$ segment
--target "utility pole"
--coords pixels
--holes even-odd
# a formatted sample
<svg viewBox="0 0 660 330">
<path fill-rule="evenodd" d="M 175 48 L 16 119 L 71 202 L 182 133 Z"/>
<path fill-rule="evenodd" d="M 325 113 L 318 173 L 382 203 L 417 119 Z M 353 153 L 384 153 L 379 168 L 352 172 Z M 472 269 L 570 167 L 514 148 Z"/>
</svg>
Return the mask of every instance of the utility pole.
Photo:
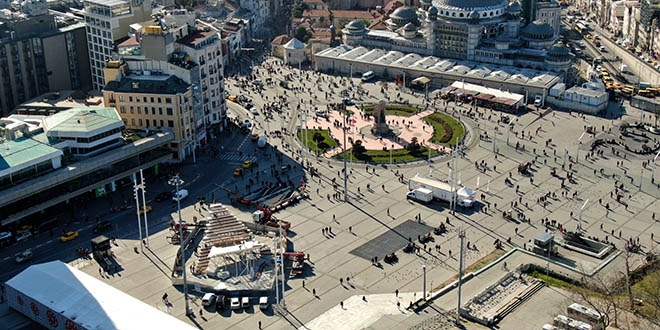
<svg viewBox="0 0 660 330">
<path fill-rule="evenodd" d="M 344 172 L 344 201 L 347 202 L 349 201 L 348 196 L 348 192 L 347 183 L 348 179 L 347 162 L 347 139 L 346 134 L 347 116 L 348 114 L 345 108 L 345 105 L 342 105 L 343 116 L 344 122 L 343 128 L 344 138 L 343 158 Z"/>
<path fill-rule="evenodd" d="M 147 213 L 146 196 L 145 198 L 146 190 L 146 186 L 142 168 L 141 170 L 140 168 L 141 183 L 139 187 L 142 191 L 142 197 L 143 205 L 142 205 L 144 213 L 145 233 L 146 243 L 147 248 L 149 245 L 149 239 L 148 224 Z"/>
<path fill-rule="evenodd" d="M 460 247 L 459 252 L 459 272 L 458 291 L 457 314 L 456 324 L 460 326 L 461 296 L 462 285 L 463 267 L 463 255 L 464 251 L 463 250 L 464 245 L 465 231 L 463 228 L 459 228 Z"/>
<path fill-rule="evenodd" d="M 423 265 L 423 296 L 424 300 L 427 300 L 426 295 L 426 267 L 427 266 Z"/>
<path fill-rule="evenodd" d="M 186 269 L 185 261 L 184 236 L 182 216 L 181 215 L 180 198 L 177 198 L 178 221 L 179 223 L 180 247 L 180 265 L 182 270 L 183 276 L 185 308 L 186 314 L 191 316 L 192 312 L 189 307 L 188 291 Z M 175 186 L 176 192 L 177 194 L 179 191 L 179 186 L 183 184 L 184 182 L 177 174 L 168 181 L 168 184 Z"/>
<path fill-rule="evenodd" d="M 141 220 L 140 211 L 141 211 L 139 195 L 138 192 L 139 186 L 137 183 L 137 178 L 136 174 L 133 175 L 134 179 L 134 196 L 136 203 L 136 212 L 138 225 L 139 237 L 139 241 L 140 251 L 143 252 L 142 235 Z M 145 214 L 146 216 L 146 211 Z"/>
</svg>

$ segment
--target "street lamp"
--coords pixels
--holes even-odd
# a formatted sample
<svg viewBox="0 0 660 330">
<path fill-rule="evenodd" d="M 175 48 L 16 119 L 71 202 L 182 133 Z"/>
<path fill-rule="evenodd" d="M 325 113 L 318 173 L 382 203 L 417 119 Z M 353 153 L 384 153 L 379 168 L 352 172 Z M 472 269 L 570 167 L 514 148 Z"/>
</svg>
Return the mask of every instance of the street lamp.
<svg viewBox="0 0 660 330">
<path fill-rule="evenodd" d="M 581 136 L 579 137 L 576 149 L 576 156 L 575 163 L 577 164 L 579 161 L 579 148 L 582 143 L 582 139 L 586 132 L 583 132 Z"/>
<path fill-rule="evenodd" d="M 392 151 L 394 147 L 393 143 L 392 146 L 390 149 L 390 168 L 392 165 Z"/>
<path fill-rule="evenodd" d="M 652 175 L 651 179 L 653 183 L 654 181 L 654 174 L 656 165 L 656 161 L 657 159 L 660 155 L 660 150 L 653 159 Z"/>
<path fill-rule="evenodd" d="M 184 294 L 186 315 L 190 315 L 191 311 L 189 307 L 187 281 L 185 261 L 184 239 L 183 232 L 183 226 L 181 212 L 180 202 L 180 198 L 177 198 L 177 207 L 179 224 L 180 244 L 180 265 L 182 269 L 184 285 Z M 177 174 L 168 181 L 168 184 L 175 186 L 177 195 L 179 191 L 179 186 L 183 184 L 184 182 Z"/>
</svg>

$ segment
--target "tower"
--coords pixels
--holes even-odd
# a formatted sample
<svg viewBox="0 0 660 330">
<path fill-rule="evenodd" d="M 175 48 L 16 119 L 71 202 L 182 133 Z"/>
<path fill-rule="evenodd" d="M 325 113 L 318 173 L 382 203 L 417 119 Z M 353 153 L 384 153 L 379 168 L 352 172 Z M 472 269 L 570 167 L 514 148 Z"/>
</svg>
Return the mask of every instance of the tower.
<svg viewBox="0 0 660 330">
<path fill-rule="evenodd" d="M 536 17 L 537 1 L 538 0 L 522 0 L 522 15 L 525 20 L 525 24 L 528 24 L 534 21 Z"/>
</svg>

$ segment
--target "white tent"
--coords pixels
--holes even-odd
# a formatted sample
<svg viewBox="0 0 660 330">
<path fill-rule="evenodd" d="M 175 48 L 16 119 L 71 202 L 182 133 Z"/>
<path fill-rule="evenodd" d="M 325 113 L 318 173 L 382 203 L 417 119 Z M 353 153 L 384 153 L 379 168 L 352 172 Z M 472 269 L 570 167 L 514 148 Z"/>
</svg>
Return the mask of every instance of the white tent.
<svg viewBox="0 0 660 330">
<path fill-rule="evenodd" d="M 6 282 L 6 294 L 9 306 L 49 329 L 157 329 L 162 330 L 197 329 L 174 317 L 162 312 L 119 290 L 91 276 L 60 261 L 55 261 L 41 264 L 33 265 Z"/>
</svg>

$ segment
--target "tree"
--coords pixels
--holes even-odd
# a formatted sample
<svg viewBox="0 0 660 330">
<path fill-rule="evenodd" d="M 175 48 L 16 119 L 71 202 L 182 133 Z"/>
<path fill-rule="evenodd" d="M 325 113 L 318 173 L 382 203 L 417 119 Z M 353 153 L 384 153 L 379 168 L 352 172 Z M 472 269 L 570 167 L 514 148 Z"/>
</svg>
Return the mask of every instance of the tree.
<svg viewBox="0 0 660 330">
<path fill-rule="evenodd" d="M 308 5 L 302 0 L 296 0 L 293 6 L 292 11 L 292 16 L 295 18 L 302 18 L 302 17 L 304 10 L 308 9 Z"/>
<path fill-rule="evenodd" d="M 321 24 L 325 21 L 325 17 L 324 16 L 320 16 L 319 19 L 319 21 Z"/>
<path fill-rule="evenodd" d="M 417 137 L 412 137 L 411 141 L 406 147 L 407 150 L 412 154 L 414 154 L 418 152 L 420 147 Z"/>
<path fill-rule="evenodd" d="M 362 145 L 362 141 L 360 140 L 356 140 L 353 144 L 353 154 L 356 158 L 360 158 L 366 151 L 366 148 Z"/>
<path fill-rule="evenodd" d="M 305 43 L 311 38 L 311 31 L 308 31 L 306 27 L 302 26 L 298 26 L 296 29 L 294 36 L 297 39 Z"/>
</svg>

